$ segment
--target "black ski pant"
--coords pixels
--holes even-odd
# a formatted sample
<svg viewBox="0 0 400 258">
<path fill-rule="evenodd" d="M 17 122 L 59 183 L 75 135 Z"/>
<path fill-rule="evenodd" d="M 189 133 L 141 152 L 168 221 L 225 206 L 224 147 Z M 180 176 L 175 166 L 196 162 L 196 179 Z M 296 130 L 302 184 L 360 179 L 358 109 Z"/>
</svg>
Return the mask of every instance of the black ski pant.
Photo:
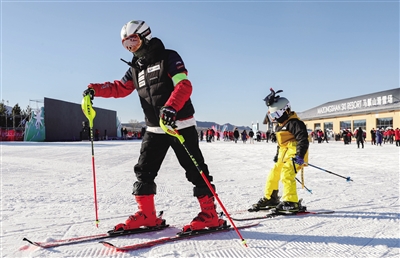
<svg viewBox="0 0 400 258">
<path fill-rule="evenodd" d="M 167 134 L 158 134 L 147 131 L 142 140 L 141 148 L 138 162 L 134 167 L 134 171 L 138 180 L 133 185 L 133 195 L 145 195 L 156 194 L 156 185 L 154 181 L 170 146 L 175 153 L 180 165 L 184 168 L 186 177 L 194 186 L 194 196 L 198 197 L 204 195 L 212 196 L 212 194 L 200 173 L 195 166 L 193 161 L 177 138 Z M 179 130 L 179 134 L 183 136 L 185 140 L 184 144 L 192 155 L 208 180 L 211 182 L 213 177 L 209 175 L 208 168 L 204 161 L 204 158 L 199 147 L 198 135 L 195 126 Z"/>
<path fill-rule="evenodd" d="M 362 148 L 364 148 L 364 141 L 362 140 L 357 139 L 357 146 L 359 149 L 361 143 Z"/>
</svg>

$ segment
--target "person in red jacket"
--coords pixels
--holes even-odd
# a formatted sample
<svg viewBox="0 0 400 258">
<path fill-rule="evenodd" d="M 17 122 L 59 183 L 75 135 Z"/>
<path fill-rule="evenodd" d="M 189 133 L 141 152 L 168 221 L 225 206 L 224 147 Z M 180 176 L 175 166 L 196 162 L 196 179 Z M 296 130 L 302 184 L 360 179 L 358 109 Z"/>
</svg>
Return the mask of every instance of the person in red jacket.
<svg viewBox="0 0 400 258">
<path fill-rule="evenodd" d="M 192 91 L 192 85 L 187 76 L 188 72 L 182 59 L 176 51 L 165 48 L 163 43 L 160 39 L 152 37 L 150 27 L 143 21 L 138 20 L 128 22 L 122 27 L 121 34 L 122 46 L 134 55 L 130 62 L 126 62 L 130 67 L 121 80 L 116 80 L 112 82 L 98 83 L 91 83 L 83 94 L 91 97 L 120 98 L 126 97 L 136 90 L 144 113 L 147 129 L 141 144 L 140 154 L 137 164 L 133 167 L 137 180 L 133 185 L 133 191 L 139 210 L 124 222 L 115 226 L 114 231 L 137 229 L 143 226 L 150 227 L 158 226 L 166 222 L 157 216 L 154 201 L 156 190 L 155 179 L 169 148 L 172 147 L 180 164 L 184 169 L 188 180 L 194 185 L 193 194 L 199 201 L 201 212 L 188 224 L 184 226 L 183 231 L 194 231 L 206 228 L 217 227 L 225 223 L 225 220 L 219 219 L 214 202 L 214 197 L 198 170 L 180 142 L 176 137 L 166 134 L 159 125 L 160 118 L 163 124 L 178 129 L 180 135 L 184 137 L 186 145 L 206 177 L 211 183 L 213 178 L 210 174 L 199 146 L 194 115 L 195 111 L 190 98 Z"/>
<path fill-rule="evenodd" d="M 393 144 L 395 136 L 395 132 L 393 128 L 390 128 L 388 131 L 388 139 L 390 144 Z"/>
<path fill-rule="evenodd" d="M 398 147 L 400 147 L 400 129 L 398 128 L 396 128 L 394 132 L 396 145 Z"/>
</svg>

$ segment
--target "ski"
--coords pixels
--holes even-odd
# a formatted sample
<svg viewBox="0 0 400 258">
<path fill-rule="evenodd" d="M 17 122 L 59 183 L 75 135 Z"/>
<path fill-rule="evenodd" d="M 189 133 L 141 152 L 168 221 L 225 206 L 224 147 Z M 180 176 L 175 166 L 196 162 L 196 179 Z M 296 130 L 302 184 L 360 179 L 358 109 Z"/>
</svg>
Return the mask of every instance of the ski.
<svg viewBox="0 0 400 258">
<path fill-rule="evenodd" d="M 23 241 L 26 241 L 31 244 L 45 249 L 50 248 L 61 246 L 76 244 L 91 241 L 117 237 L 122 236 L 137 234 L 156 231 L 162 230 L 170 226 L 164 222 L 166 221 L 164 219 L 163 222 L 160 226 L 150 227 L 144 227 L 136 229 L 130 230 L 117 231 L 111 230 L 106 233 L 98 234 L 94 235 L 82 236 L 64 239 L 61 239 L 48 242 L 38 242 L 30 240 L 27 238 L 23 238 Z M 163 212 L 160 212 L 159 217 L 161 218 Z"/>
<path fill-rule="evenodd" d="M 244 210 L 236 211 L 236 213 L 251 212 L 268 211 L 274 211 L 276 207 L 276 206 L 258 207 L 257 203 L 256 205 L 255 203 L 252 207 L 246 210 Z M 304 198 L 300 198 L 298 202 L 299 206 L 299 210 L 301 211 L 305 211 L 307 207 L 302 205 L 303 199 Z M 279 199 L 282 197 L 278 196 Z"/>
<path fill-rule="evenodd" d="M 331 210 L 317 211 L 309 211 L 303 210 L 305 211 L 300 211 L 296 213 L 282 213 L 274 212 L 265 214 L 260 216 L 255 216 L 242 218 L 238 218 L 230 217 L 235 221 L 247 221 L 252 220 L 269 219 L 274 218 L 280 216 L 293 216 L 312 215 L 327 214 L 331 214 L 335 212 Z"/>
<path fill-rule="evenodd" d="M 210 234 L 230 231 L 235 229 L 229 225 L 224 226 L 216 228 L 187 232 L 178 232 L 176 235 L 172 236 L 149 241 L 136 244 L 123 246 L 117 246 L 109 242 L 103 241 L 99 242 L 105 246 L 109 248 L 113 249 L 117 251 L 129 251 L 153 247 L 153 246 L 176 241 L 195 237 Z M 237 229 L 243 229 L 259 225 L 259 222 L 245 225 L 237 227 Z"/>
<path fill-rule="evenodd" d="M 72 238 L 56 240 L 49 242 L 40 242 L 32 241 L 26 238 L 23 238 L 23 241 L 26 241 L 31 244 L 45 249 L 47 248 L 51 248 L 60 246 L 76 244 L 85 242 L 90 241 L 99 240 L 103 239 L 116 237 L 130 235 L 143 233 L 157 231 L 162 230 L 168 227 L 170 225 L 162 225 L 162 226 L 142 228 L 137 229 L 133 230 L 129 230 L 116 232 L 112 232 L 94 235 L 76 237 Z"/>
</svg>

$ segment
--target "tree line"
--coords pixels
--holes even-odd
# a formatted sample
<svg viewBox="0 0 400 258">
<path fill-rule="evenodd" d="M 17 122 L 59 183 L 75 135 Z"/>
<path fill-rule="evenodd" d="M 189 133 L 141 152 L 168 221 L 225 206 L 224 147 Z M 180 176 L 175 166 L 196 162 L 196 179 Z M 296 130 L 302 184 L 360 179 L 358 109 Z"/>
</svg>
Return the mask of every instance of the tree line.
<svg viewBox="0 0 400 258">
<path fill-rule="evenodd" d="M 12 111 L 8 111 L 7 107 L 4 102 L 4 100 L 3 99 L 1 103 L 0 101 L 0 128 L 8 129 L 9 128 L 13 128 L 24 127 L 25 123 L 29 121 L 32 108 L 28 105 L 26 109 L 22 110 L 18 103 L 14 105 L 14 107 L 10 110 Z"/>
</svg>

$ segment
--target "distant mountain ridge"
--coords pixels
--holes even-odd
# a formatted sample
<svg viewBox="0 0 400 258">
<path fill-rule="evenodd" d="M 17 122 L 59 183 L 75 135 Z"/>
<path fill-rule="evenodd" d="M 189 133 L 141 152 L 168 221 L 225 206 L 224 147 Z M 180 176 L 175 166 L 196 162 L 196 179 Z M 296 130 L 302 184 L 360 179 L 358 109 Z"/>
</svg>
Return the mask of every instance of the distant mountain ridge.
<svg viewBox="0 0 400 258">
<path fill-rule="evenodd" d="M 251 128 L 247 126 L 239 126 L 233 125 L 229 123 L 221 124 L 223 125 L 214 122 L 202 121 L 196 121 L 198 130 L 199 129 L 205 129 L 213 127 L 222 130 L 225 125 L 227 126 L 226 130 L 229 131 L 233 131 L 236 126 L 240 132 L 241 131 L 244 130 L 249 131 Z"/>
<path fill-rule="evenodd" d="M 222 130 L 225 125 L 226 125 L 226 131 L 233 131 L 236 126 L 240 132 L 244 130 L 249 131 L 251 128 L 248 126 L 239 126 L 233 125 L 229 123 L 221 124 L 223 125 L 214 122 L 202 121 L 196 121 L 197 125 L 196 125 L 198 130 L 203 130 L 214 127 L 216 129 Z M 121 123 L 122 127 L 131 128 L 132 128 L 132 124 L 130 123 Z M 146 126 L 144 121 L 143 121 L 139 123 L 141 127 L 145 127 Z M 138 126 L 137 123 L 134 127 L 135 127 L 137 131 Z"/>
</svg>

